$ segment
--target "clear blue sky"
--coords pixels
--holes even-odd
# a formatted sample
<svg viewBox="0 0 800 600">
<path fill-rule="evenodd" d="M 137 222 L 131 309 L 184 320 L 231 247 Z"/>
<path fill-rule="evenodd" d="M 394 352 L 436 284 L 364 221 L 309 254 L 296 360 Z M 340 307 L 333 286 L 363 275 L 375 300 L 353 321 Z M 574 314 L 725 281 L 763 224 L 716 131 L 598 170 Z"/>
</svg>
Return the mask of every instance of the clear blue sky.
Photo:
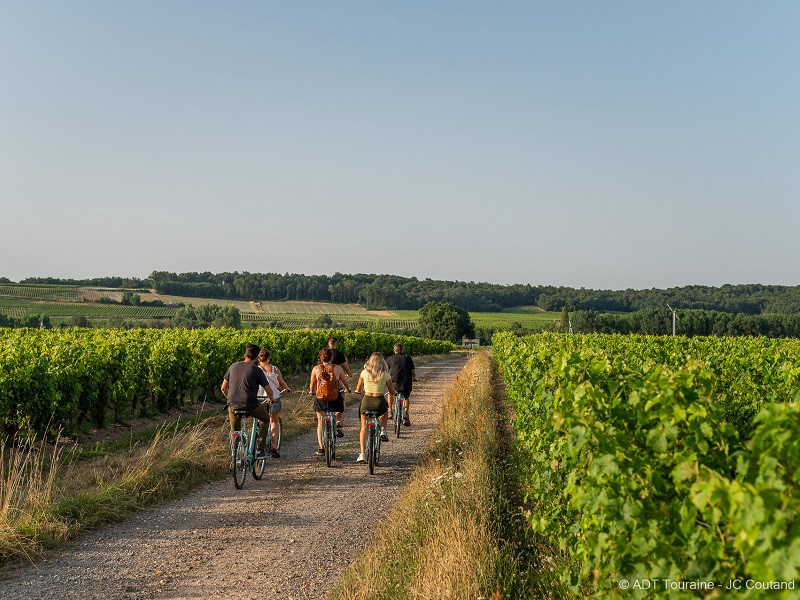
<svg viewBox="0 0 800 600">
<path fill-rule="evenodd" d="M 699 1 L 397 2 L 0 1 L 0 277 L 146 275 L 152 271 L 371 272 L 443 279 L 615 288 L 758 282 L 799 284 L 800 166 L 800 3 Z"/>
</svg>

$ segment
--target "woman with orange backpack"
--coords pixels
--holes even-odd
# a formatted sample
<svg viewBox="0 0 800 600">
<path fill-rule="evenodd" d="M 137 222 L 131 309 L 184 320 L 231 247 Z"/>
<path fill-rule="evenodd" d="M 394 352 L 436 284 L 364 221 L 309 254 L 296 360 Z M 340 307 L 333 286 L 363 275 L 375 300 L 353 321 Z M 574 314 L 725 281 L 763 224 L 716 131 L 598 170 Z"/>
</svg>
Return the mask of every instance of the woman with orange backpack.
<svg viewBox="0 0 800 600">
<path fill-rule="evenodd" d="M 315 367 L 311 373 L 309 393 L 315 396 L 314 407 L 318 420 L 317 434 L 319 447 L 316 453 L 319 457 L 325 454 L 322 446 L 323 418 L 327 412 L 343 413 L 344 409 L 344 403 L 339 394 L 340 383 L 347 392 L 351 391 L 344 371 L 341 366 L 332 364 L 333 350 L 329 348 L 324 348 L 319 351 L 320 364 Z"/>
</svg>

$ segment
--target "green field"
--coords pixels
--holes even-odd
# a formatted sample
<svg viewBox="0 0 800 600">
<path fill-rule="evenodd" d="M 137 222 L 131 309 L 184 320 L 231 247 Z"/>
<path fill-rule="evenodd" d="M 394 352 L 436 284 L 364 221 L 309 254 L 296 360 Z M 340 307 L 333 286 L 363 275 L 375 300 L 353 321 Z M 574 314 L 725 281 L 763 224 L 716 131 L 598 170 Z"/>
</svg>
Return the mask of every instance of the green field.
<svg viewBox="0 0 800 600">
<path fill-rule="evenodd" d="M 561 313 L 557 312 L 547 312 L 533 306 L 523 306 L 503 310 L 499 312 L 470 312 L 470 318 L 477 327 L 493 327 L 499 330 L 513 330 L 517 324 L 526 330 L 539 330 L 549 327 L 560 321 Z M 398 318 L 417 321 L 419 317 L 418 310 L 399 310 L 395 312 Z"/>
<path fill-rule="evenodd" d="M 39 315 L 58 318 L 62 317 L 81 316 L 104 319 L 112 317 L 119 317 L 137 319 L 143 319 L 162 318 L 174 316 L 177 309 L 173 307 L 151 307 L 79 302 L 69 303 L 28 302 L 17 300 L 0 299 L 0 313 L 17 318 L 30 315 Z"/>
<path fill-rule="evenodd" d="M 174 317 L 178 304 L 197 306 L 210 304 L 237 307 L 245 326 L 275 326 L 286 329 L 300 329 L 313 327 L 321 316 L 328 315 L 336 327 L 405 331 L 417 327 L 419 315 L 417 310 L 371 311 L 359 304 L 340 304 L 304 301 L 244 301 L 163 295 L 145 290 L 128 290 L 57 285 L 0 284 L 0 314 L 18 319 L 33 315 L 49 316 L 56 324 L 67 321 L 72 317 L 86 317 L 98 325 L 114 318 L 122 318 L 127 320 L 162 319 Z M 511 330 L 522 329 L 529 332 L 548 329 L 561 319 L 560 313 L 546 312 L 534 306 L 523 306 L 490 313 L 472 312 L 470 316 L 477 327 Z M 121 300 L 125 290 L 139 295 L 142 301 L 160 301 L 166 303 L 164 307 L 136 306 L 102 303 L 101 299 Z"/>
</svg>

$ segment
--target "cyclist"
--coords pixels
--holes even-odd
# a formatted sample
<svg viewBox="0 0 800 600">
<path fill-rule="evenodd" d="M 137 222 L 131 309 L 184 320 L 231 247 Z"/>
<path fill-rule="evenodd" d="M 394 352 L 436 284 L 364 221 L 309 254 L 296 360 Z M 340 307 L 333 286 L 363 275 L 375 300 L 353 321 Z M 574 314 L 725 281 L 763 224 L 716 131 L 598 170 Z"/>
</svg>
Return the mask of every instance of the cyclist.
<svg viewBox="0 0 800 600">
<path fill-rule="evenodd" d="M 409 408 L 409 400 L 412 389 L 412 384 L 417 381 L 416 376 L 414 363 L 410 356 L 405 354 L 403 344 L 398 342 L 393 347 L 394 355 L 386 360 L 393 384 L 398 394 L 402 394 L 405 399 L 403 404 L 404 414 L 404 420 L 403 425 L 408 427 L 411 425 L 408 412 Z M 393 406 L 389 405 L 389 415 L 393 414 Z"/>
<path fill-rule="evenodd" d="M 339 365 L 344 371 L 349 379 L 351 376 L 351 372 L 346 358 L 342 352 L 337 349 L 338 340 L 334 337 L 330 337 L 328 341 L 328 348 L 332 350 L 333 354 L 330 362 L 335 365 Z M 343 412 L 336 412 L 337 428 L 337 437 L 344 437 L 343 424 Z M 342 400 L 342 408 L 344 405 L 340 387 L 340 392 L 338 400 Z"/>
<path fill-rule="evenodd" d="M 332 363 L 333 351 L 329 348 L 324 348 L 319 351 L 320 364 L 314 367 L 311 373 L 309 390 L 310 394 L 315 395 L 314 408 L 318 421 L 317 433 L 319 446 L 316 452 L 317 456 L 324 456 L 324 451 L 322 447 L 323 418 L 327 412 L 335 412 L 340 415 L 344 410 L 344 401 L 339 389 L 340 384 L 347 392 L 351 391 L 344 371 L 341 366 Z M 331 385 L 335 386 L 335 395 L 329 400 L 323 399 Z"/>
<path fill-rule="evenodd" d="M 364 391 L 365 395 L 361 402 L 359 413 L 361 418 L 360 445 L 360 453 L 356 461 L 358 463 L 366 463 L 365 447 L 367 426 L 364 411 L 376 411 L 380 417 L 381 429 L 381 441 L 388 442 L 388 437 L 386 430 L 388 404 L 384 395 L 388 389 L 390 400 L 394 400 L 395 391 L 386 362 L 381 354 L 376 352 L 372 354 L 366 363 L 357 383 L 356 392 Z"/>
<path fill-rule="evenodd" d="M 260 427 L 257 446 L 257 458 L 265 458 L 267 454 L 265 450 L 267 427 L 266 421 L 270 419 L 269 410 L 266 404 L 260 404 L 258 397 L 259 385 L 263 387 L 270 401 L 273 397 L 268 378 L 256 364 L 260 351 L 259 345 L 247 344 L 245 350 L 243 360 L 232 364 L 224 376 L 221 386 L 222 394 L 227 400 L 230 426 L 232 430 L 241 430 L 241 418 L 234 415 L 234 411 L 244 409 L 249 411 L 254 418 L 258 419 Z"/>
<path fill-rule="evenodd" d="M 269 386 L 272 392 L 272 400 L 269 404 L 269 411 L 272 434 L 270 453 L 273 458 L 281 458 L 277 448 L 279 421 L 278 421 L 281 410 L 281 391 L 291 392 L 290 389 L 283 379 L 280 371 L 277 366 L 271 365 L 271 353 L 266 349 L 261 349 L 258 355 L 258 362 L 259 366 L 265 374 L 269 382 Z M 259 397 L 266 394 L 264 387 L 259 386 Z"/>
</svg>

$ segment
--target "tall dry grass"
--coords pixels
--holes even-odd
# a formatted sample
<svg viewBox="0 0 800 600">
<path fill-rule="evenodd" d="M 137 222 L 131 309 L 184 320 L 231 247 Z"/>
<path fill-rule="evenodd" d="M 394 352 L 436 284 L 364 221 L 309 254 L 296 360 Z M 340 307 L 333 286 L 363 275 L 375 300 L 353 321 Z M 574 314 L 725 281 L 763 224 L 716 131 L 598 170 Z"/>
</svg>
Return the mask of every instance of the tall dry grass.
<svg viewBox="0 0 800 600">
<path fill-rule="evenodd" d="M 12 556 L 29 556 L 33 549 L 26 541 L 32 536 L 39 537 L 43 535 L 57 537 L 64 536 L 64 524 L 49 522 L 38 517 L 51 503 L 55 493 L 58 469 L 62 450 L 57 440 L 49 451 L 46 445 L 27 440 L 18 443 L 5 439 L 0 446 L 0 559 Z"/>
<path fill-rule="evenodd" d="M 73 452 L 65 451 L 60 444 L 50 445 L 33 441 L 17 443 L 7 440 L 0 450 L 0 564 L 5 564 L 20 558 L 32 558 L 82 531 L 119 519 L 144 505 L 173 496 L 212 478 L 223 475 L 228 466 L 223 459 L 228 444 L 225 418 L 214 418 L 181 427 L 175 424 L 158 428 L 148 444 L 133 446 L 126 452 L 114 453 L 91 460 L 73 460 Z"/>
<path fill-rule="evenodd" d="M 442 421 L 397 505 L 404 509 L 393 511 L 364 552 L 350 567 L 329 596 L 332 600 L 359 599 L 443 599 L 560 598 L 566 596 L 552 575 L 552 564 L 559 554 L 534 536 L 524 519 L 513 453 L 513 440 L 501 383 L 489 353 L 481 352 L 471 359 L 444 396 Z"/>
<path fill-rule="evenodd" d="M 335 600 L 408 598 L 429 599 L 490 598 L 497 587 L 498 566 L 502 552 L 495 497 L 497 471 L 495 462 L 499 451 L 500 432 L 492 398 L 495 377 L 490 357 L 482 352 L 468 362 L 444 396 L 442 421 L 397 505 L 404 510 L 395 510 L 381 526 L 373 541 L 346 573 L 330 596 Z"/>
</svg>

